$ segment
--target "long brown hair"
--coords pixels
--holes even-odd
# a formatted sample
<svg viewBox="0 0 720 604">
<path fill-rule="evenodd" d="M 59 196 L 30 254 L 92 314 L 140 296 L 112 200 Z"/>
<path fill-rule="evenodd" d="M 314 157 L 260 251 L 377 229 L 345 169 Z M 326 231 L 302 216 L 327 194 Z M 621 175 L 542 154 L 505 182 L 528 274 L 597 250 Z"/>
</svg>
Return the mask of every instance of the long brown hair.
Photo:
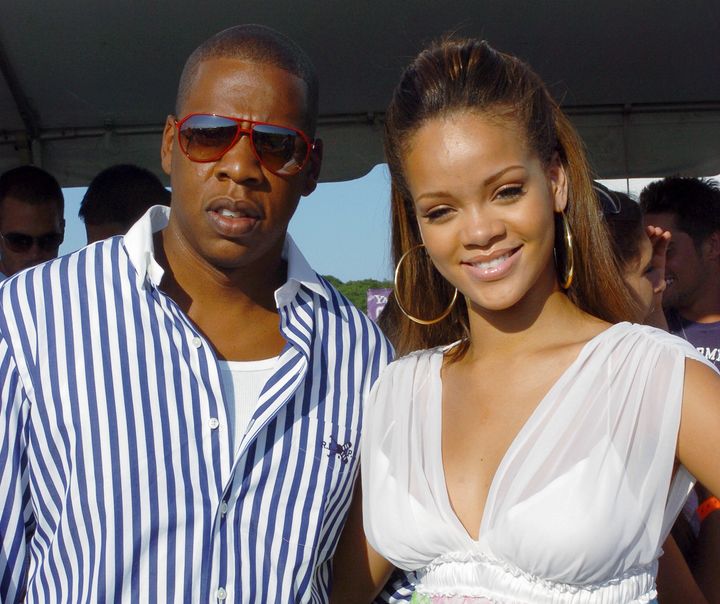
<svg viewBox="0 0 720 604">
<path fill-rule="evenodd" d="M 496 51 L 486 41 L 447 38 L 422 51 L 406 69 L 393 95 L 385 120 L 385 152 L 391 175 L 392 253 L 396 264 L 404 253 L 421 243 L 412 197 L 405 181 L 402 161 L 407 151 L 410 138 L 428 120 L 465 110 L 515 122 L 524 134 L 528 145 L 547 167 L 557 154 L 568 178 L 568 203 L 566 214 L 574 239 L 574 280 L 567 292 L 568 297 L 582 310 L 612 323 L 634 317 L 635 304 L 631 294 L 621 277 L 617 261 L 612 251 L 598 201 L 593 190 L 589 169 L 581 141 L 569 121 L 552 98 L 540 78 L 524 63 L 515 57 Z M 468 338 L 467 308 L 461 295 L 447 318 L 431 326 L 419 325 L 405 318 L 392 295 L 379 321 L 400 354 Z M 408 254 L 399 271 L 397 293 L 410 314 L 425 318 L 439 316 L 451 300 L 454 288 L 440 276 L 422 249 Z M 556 220 L 556 250 L 560 266 L 565 265 L 564 248 Z"/>
</svg>

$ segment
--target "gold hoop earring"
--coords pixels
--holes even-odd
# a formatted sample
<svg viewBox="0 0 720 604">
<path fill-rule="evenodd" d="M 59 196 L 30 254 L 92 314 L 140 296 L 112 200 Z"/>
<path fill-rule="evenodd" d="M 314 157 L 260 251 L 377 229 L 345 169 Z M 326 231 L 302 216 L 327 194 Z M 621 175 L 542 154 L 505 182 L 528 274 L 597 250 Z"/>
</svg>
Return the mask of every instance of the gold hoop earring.
<svg viewBox="0 0 720 604">
<path fill-rule="evenodd" d="M 563 210 L 560 212 L 563 228 L 563 237 L 565 245 L 565 273 L 564 278 L 561 282 L 561 287 L 566 290 L 569 288 L 572 283 L 574 275 L 574 259 L 573 238 L 567 218 Z"/>
<path fill-rule="evenodd" d="M 421 319 L 410 314 L 401 302 L 399 294 L 400 289 L 398 283 L 400 268 L 403 262 L 410 253 L 420 248 L 425 248 L 424 244 L 418 244 L 407 250 L 400 258 L 395 269 L 394 278 L 394 287 L 395 300 L 402 313 L 413 322 L 423 325 L 431 325 L 439 322 L 446 318 L 450 313 L 457 299 L 458 292 L 456 287 L 451 301 L 447 308 L 436 318 L 431 320 Z"/>
</svg>

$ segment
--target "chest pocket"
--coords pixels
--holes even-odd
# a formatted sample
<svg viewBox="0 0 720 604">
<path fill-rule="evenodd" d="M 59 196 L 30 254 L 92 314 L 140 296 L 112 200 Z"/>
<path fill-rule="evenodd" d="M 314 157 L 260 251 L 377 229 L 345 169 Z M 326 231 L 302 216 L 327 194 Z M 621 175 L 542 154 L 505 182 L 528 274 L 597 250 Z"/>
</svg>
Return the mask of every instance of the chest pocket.
<svg viewBox="0 0 720 604">
<path fill-rule="evenodd" d="M 351 494 L 358 461 L 358 431 L 311 417 L 303 417 L 294 421 L 264 454 L 257 448 L 250 472 L 244 477 L 238 495 L 245 500 L 239 504 L 246 508 L 252 506 L 252 500 L 260 498 L 269 514 L 260 516 L 242 513 L 240 532 L 282 534 L 282 541 L 304 547 L 315 547 L 326 528 L 324 523 L 337 520 L 338 514 L 334 512 L 347 501 Z M 262 445 L 262 437 L 258 437 L 258 445 Z"/>
</svg>

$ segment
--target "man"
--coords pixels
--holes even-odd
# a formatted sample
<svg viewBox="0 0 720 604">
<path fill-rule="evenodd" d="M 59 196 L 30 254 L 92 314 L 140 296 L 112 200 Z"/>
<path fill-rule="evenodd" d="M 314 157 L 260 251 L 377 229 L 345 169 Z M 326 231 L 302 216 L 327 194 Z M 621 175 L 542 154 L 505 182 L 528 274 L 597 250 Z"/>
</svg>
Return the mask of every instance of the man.
<svg viewBox="0 0 720 604">
<path fill-rule="evenodd" d="M 640 194 L 640 203 L 646 217 L 646 223 L 660 227 L 671 232 L 672 237 L 666 254 L 666 289 L 663 295 L 663 304 L 670 331 L 689 341 L 720 369 L 720 189 L 715 181 L 694 178 L 669 177 L 649 184 Z"/>
<path fill-rule="evenodd" d="M 660 227 L 671 232 L 671 239 L 667 250 L 665 274 L 667 286 L 663 295 L 663 306 L 670 331 L 691 343 L 720 369 L 720 189 L 714 180 L 694 178 L 669 177 L 652 183 L 642 190 L 639 201 L 644 212 L 646 224 Z M 698 482 L 671 532 L 683 554 L 694 577 L 708 601 L 716 601 L 720 592 L 720 575 L 716 572 L 720 548 L 720 515 L 716 510 L 720 502 Z M 707 517 L 700 511 L 710 505 L 710 512 Z"/>
<path fill-rule="evenodd" d="M 153 205 L 170 205 L 170 193 L 162 184 L 156 175 L 148 170 L 131 164 L 119 164 L 103 170 L 93 178 L 81 202 L 79 216 L 85 223 L 88 244 L 116 235 L 125 234 L 134 223 Z"/>
<path fill-rule="evenodd" d="M 189 58 L 181 77 L 175 115 L 167 118 L 161 148 L 162 165 L 172 180 L 172 208 L 154 207 L 122 238 L 112 238 L 7 282 L 0 291 L 0 493 L 0 601 L 9 602 L 25 597 L 27 602 L 87 601 L 188 602 L 324 602 L 330 587 L 330 562 L 348 506 L 356 470 L 362 399 L 389 358 L 390 348 L 376 327 L 309 267 L 285 231 L 300 198 L 314 191 L 320 168 L 322 143 L 313 140 L 317 114 L 317 81 L 308 57 L 286 37 L 259 25 L 226 29 L 201 45 Z"/>
<path fill-rule="evenodd" d="M 0 279 L 11 276 L 24 269 L 57 257 L 59 248 L 64 236 L 64 200 L 61 188 L 55 178 L 47 172 L 35 166 L 27 165 L 12 169 L 0 175 Z"/>
</svg>

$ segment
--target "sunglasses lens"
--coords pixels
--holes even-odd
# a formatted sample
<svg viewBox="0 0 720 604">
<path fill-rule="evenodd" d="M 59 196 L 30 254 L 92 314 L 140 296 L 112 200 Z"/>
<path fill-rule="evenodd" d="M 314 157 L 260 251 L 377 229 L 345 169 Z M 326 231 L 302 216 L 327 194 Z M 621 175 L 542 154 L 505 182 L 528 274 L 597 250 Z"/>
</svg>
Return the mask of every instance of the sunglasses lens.
<svg viewBox="0 0 720 604">
<path fill-rule="evenodd" d="M 596 186 L 594 188 L 601 206 L 603 214 L 607 216 L 610 215 L 614 215 L 620 213 L 621 209 L 619 202 L 614 195 L 607 191 Z"/>
<path fill-rule="evenodd" d="M 297 131 L 279 126 L 264 124 L 255 124 L 252 129 L 252 139 L 255 152 L 267 169 L 277 174 L 295 174 L 302 168 L 308 153 L 308 146 L 305 140 Z"/>
<path fill-rule="evenodd" d="M 15 253 L 27 253 L 32 247 L 35 240 L 41 251 L 47 252 L 56 251 L 59 247 L 63 240 L 63 234 L 54 232 L 44 234 L 37 237 L 21 233 L 13 232 L 2 235 L 2 236 L 8 248 Z"/>
<path fill-rule="evenodd" d="M 8 233 L 2 236 L 8 248 L 15 253 L 23 253 L 29 251 L 33 243 L 33 238 L 32 236 L 20 233 Z"/>
<path fill-rule="evenodd" d="M 59 247 L 63 240 L 63 235 L 60 233 L 48 233 L 37 238 L 39 248 L 46 252 L 55 250 Z"/>
<path fill-rule="evenodd" d="M 179 139 L 180 147 L 190 160 L 202 162 L 219 159 L 234 143 L 238 130 L 238 124 L 226 118 L 210 115 L 193 115 L 183 122 L 179 129 Z"/>
</svg>

